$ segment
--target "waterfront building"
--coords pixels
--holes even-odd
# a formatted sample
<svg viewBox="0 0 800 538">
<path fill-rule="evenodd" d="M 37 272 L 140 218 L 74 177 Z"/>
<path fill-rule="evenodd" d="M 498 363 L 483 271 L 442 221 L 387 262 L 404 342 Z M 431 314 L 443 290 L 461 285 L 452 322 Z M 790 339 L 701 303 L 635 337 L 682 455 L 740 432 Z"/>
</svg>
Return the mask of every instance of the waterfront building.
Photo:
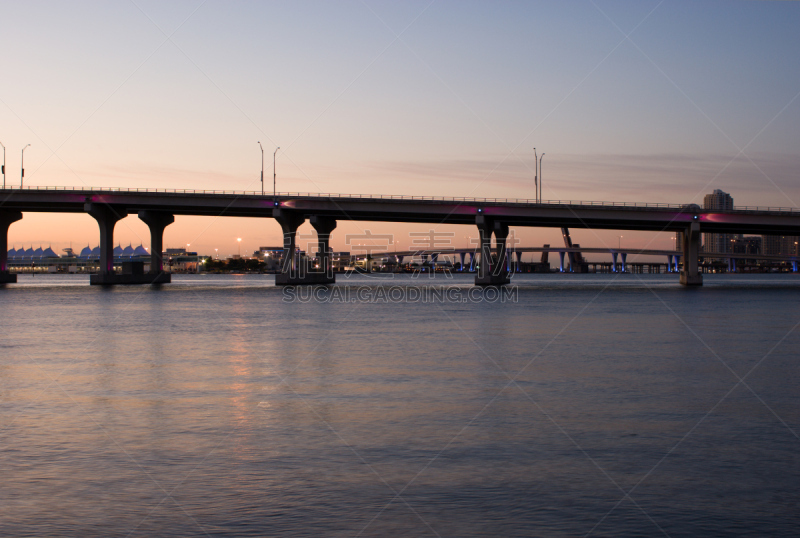
<svg viewBox="0 0 800 538">
<path fill-rule="evenodd" d="M 798 256 L 798 243 L 800 240 L 797 236 L 762 235 L 762 253 L 766 255 L 781 255 Z"/>
<path fill-rule="evenodd" d="M 732 251 L 732 241 L 741 238 L 741 235 L 728 234 L 722 233 L 703 233 L 703 251 L 708 252 L 727 253 Z M 705 195 L 704 199 L 703 208 L 707 210 L 731 210 L 734 208 L 733 199 L 731 195 L 719 189 L 716 189 L 710 194 Z"/>
<path fill-rule="evenodd" d="M 202 261 L 202 257 L 198 256 L 198 252 L 190 252 L 182 248 L 167 248 L 162 257 L 164 262 L 165 270 L 168 266 L 170 272 L 197 272 Z"/>
<path fill-rule="evenodd" d="M 732 248 L 731 252 L 741 254 L 762 254 L 762 236 L 738 236 L 733 239 L 731 243 Z"/>
<path fill-rule="evenodd" d="M 87 245 L 77 255 L 72 248 L 64 249 L 65 254 L 60 256 L 49 247 L 45 249 L 40 246 L 35 250 L 31 247 L 27 249 L 23 248 L 18 249 L 12 248 L 8 250 L 8 266 L 12 271 L 39 272 L 58 272 L 79 273 L 96 271 L 100 256 L 100 248 Z M 114 250 L 114 265 L 119 268 L 124 261 L 142 261 L 148 267 L 151 260 L 148 251 L 141 245 L 135 248 L 130 245 L 123 249 L 119 244 Z"/>
</svg>

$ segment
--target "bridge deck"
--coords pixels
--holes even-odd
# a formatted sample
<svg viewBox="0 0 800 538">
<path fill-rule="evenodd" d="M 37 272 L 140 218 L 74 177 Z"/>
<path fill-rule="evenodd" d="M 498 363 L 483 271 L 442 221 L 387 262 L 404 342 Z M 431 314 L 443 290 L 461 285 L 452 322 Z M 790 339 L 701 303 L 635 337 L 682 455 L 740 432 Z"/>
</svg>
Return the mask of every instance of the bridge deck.
<svg viewBox="0 0 800 538">
<path fill-rule="evenodd" d="M 695 205 L 612 202 L 552 201 L 537 204 L 532 200 L 354 195 L 300 193 L 281 193 L 276 196 L 228 191 L 166 191 L 162 190 L 29 187 L 24 189 L 0 189 L 0 208 L 28 212 L 84 212 L 84 202 L 107 204 L 118 214 L 129 214 L 144 210 L 164 211 L 177 215 L 197 215 L 270 218 L 275 205 L 308 216 L 314 215 L 331 217 L 340 220 L 442 224 L 474 224 L 477 215 L 484 214 L 511 226 L 558 227 L 662 231 L 681 231 L 693 222 L 699 222 L 702 232 L 741 233 L 800 235 L 800 211 L 792 208 L 738 208 L 728 211 L 704 210 Z"/>
</svg>

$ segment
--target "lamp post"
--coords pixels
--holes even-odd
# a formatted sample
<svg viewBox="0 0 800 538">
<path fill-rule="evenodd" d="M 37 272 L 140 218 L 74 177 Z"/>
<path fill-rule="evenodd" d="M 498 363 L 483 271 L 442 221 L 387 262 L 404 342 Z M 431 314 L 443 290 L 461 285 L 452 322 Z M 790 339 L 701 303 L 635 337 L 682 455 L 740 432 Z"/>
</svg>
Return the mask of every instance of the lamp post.
<svg viewBox="0 0 800 538">
<path fill-rule="evenodd" d="M 262 196 L 264 195 L 264 152 L 263 147 L 259 141 L 258 143 L 261 149 L 262 157 L 261 178 Z"/>
<path fill-rule="evenodd" d="M 542 155 L 539 159 L 539 193 L 540 203 L 541 203 L 543 195 L 542 190 L 543 181 L 541 169 L 542 170 L 541 164 L 543 158 L 545 154 L 544 151 Z"/>
<path fill-rule="evenodd" d="M 241 238 L 237 238 L 238 246 L 238 255 L 241 260 L 241 243 L 242 239 Z"/>
<path fill-rule="evenodd" d="M 24 152 L 26 148 L 31 146 L 31 144 L 27 144 L 22 150 L 21 157 L 21 181 L 20 186 L 21 190 L 23 188 L 24 176 Z"/>
<path fill-rule="evenodd" d="M 3 162 L 2 166 L 3 184 L 3 189 L 7 188 L 6 187 L 5 169 L 6 157 L 6 149 L 4 145 L 0 141 L 0 146 L 2 146 L 3 150 Z"/>
<path fill-rule="evenodd" d="M 277 152 L 280 148 L 281 147 L 276 147 L 276 148 L 273 155 L 273 198 L 277 197 L 276 196 L 276 164 L 275 166 Z"/>
<path fill-rule="evenodd" d="M 618 249 L 621 249 L 621 238 L 623 238 L 623 236 L 618 236 Z"/>
<path fill-rule="evenodd" d="M 533 149 L 534 150 L 535 158 L 535 179 L 534 177 L 535 185 L 535 195 L 536 203 L 540 202 L 539 198 L 538 185 L 538 158 L 535 146 Z"/>
</svg>

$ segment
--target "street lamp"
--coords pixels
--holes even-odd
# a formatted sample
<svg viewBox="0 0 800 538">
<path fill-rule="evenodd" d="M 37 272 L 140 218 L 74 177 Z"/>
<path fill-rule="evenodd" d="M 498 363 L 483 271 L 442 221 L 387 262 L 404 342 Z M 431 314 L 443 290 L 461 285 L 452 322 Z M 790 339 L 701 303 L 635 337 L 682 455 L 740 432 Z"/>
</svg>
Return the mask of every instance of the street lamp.
<svg viewBox="0 0 800 538">
<path fill-rule="evenodd" d="M 618 236 L 618 249 L 621 249 L 621 238 L 623 238 L 623 236 Z"/>
<path fill-rule="evenodd" d="M 545 153 L 543 153 L 541 157 L 539 159 L 539 190 L 540 204 L 543 196 L 542 191 L 543 180 L 542 175 L 541 169 L 542 171 L 541 163 Z"/>
<path fill-rule="evenodd" d="M 20 186 L 21 190 L 23 188 L 24 174 L 24 152 L 27 147 L 31 146 L 31 144 L 27 144 L 22 150 L 21 165 L 21 182 Z"/>
<path fill-rule="evenodd" d="M 2 166 L 3 184 L 3 189 L 7 188 L 6 187 L 5 169 L 6 157 L 5 152 L 6 154 L 6 149 L 4 145 L 0 141 L 0 146 L 2 146 L 3 150 L 3 162 Z"/>
<path fill-rule="evenodd" d="M 241 257 L 241 243 L 242 239 L 241 238 L 237 238 L 238 246 L 238 255 L 240 259 Z"/>
<path fill-rule="evenodd" d="M 535 146 L 533 149 L 534 150 L 535 158 L 535 179 L 534 177 L 535 185 L 535 195 L 536 203 L 539 203 L 538 180 L 538 158 Z"/>
<path fill-rule="evenodd" d="M 264 194 L 264 152 L 263 147 L 259 141 L 258 143 L 261 149 L 262 157 L 261 178 L 262 193 L 262 197 Z"/>
<path fill-rule="evenodd" d="M 273 155 L 273 198 L 275 198 L 276 194 L 276 169 L 275 165 L 276 159 L 276 154 L 280 147 L 276 147 L 275 151 Z"/>
</svg>

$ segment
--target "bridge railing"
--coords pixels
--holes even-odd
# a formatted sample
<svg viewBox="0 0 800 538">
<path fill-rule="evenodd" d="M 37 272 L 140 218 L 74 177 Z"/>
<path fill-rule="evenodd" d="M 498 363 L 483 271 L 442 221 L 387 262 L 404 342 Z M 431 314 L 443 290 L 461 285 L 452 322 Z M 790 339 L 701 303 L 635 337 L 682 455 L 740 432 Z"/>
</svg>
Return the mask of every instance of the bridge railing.
<svg viewBox="0 0 800 538">
<path fill-rule="evenodd" d="M 436 201 L 466 203 L 496 203 L 545 206 L 653 208 L 672 209 L 684 209 L 688 204 L 637 202 L 589 201 L 579 200 L 547 200 L 540 203 L 533 199 L 425 196 L 327 193 L 301 192 L 278 192 L 275 196 L 282 198 L 362 199 L 367 200 L 400 200 L 430 202 Z M 24 186 L 4 189 L 8 191 L 64 191 L 86 193 L 114 193 L 119 192 L 142 193 L 220 195 L 258 197 L 270 198 L 274 195 L 268 193 L 262 194 L 258 191 L 186 189 L 130 188 L 118 187 Z M 796 213 L 800 213 L 800 208 L 765 206 L 735 206 L 732 211 Z"/>
</svg>

